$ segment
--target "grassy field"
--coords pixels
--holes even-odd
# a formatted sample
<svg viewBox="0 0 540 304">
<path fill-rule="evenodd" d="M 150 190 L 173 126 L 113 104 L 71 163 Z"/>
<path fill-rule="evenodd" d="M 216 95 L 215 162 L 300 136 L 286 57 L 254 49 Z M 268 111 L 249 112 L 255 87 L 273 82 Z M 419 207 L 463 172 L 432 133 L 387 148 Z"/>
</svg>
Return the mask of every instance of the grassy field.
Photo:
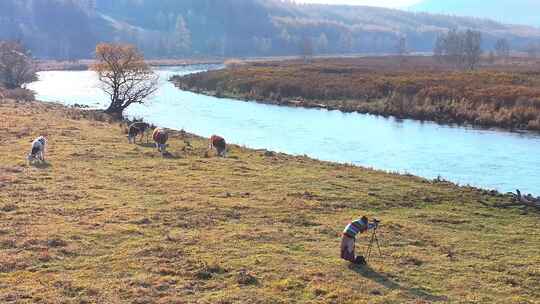
<svg viewBox="0 0 540 304">
<path fill-rule="evenodd" d="M 149 144 L 129 145 L 120 124 L 87 119 L 78 111 L 39 103 L 21 104 L 0 100 L 0 299 L 0 303 L 435 303 L 540 303 L 540 218 L 533 210 L 495 208 L 493 204 L 509 201 L 508 197 L 409 176 L 394 175 L 371 170 L 232 146 L 228 158 L 218 158 L 206 152 L 206 140 L 193 136 L 175 133 L 170 140 L 171 157 L 163 158 Z M 339 259 L 340 232 L 349 221 L 364 214 L 381 218 L 380 234 L 382 257 L 375 257 L 369 267 L 355 268 Z M 47 165 L 27 166 L 24 159 L 32 139 L 42 133 L 48 134 L 50 146 Z M 361 236 L 357 247 L 364 251 L 368 236 Z"/>
<path fill-rule="evenodd" d="M 534 60 L 516 59 L 509 64 L 484 65 L 476 72 L 457 71 L 436 62 L 430 57 L 408 57 L 402 62 L 396 57 L 374 57 L 368 58 L 317 59 L 308 65 L 298 60 L 236 64 L 226 69 L 172 78 L 173 82 L 180 88 L 222 97 L 230 97 L 281 105 L 323 108 L 348 112 L 368 113 L 431 121 L 513 129 L 526 129 L 540 131 L 540 64 Z"/>
</svg>

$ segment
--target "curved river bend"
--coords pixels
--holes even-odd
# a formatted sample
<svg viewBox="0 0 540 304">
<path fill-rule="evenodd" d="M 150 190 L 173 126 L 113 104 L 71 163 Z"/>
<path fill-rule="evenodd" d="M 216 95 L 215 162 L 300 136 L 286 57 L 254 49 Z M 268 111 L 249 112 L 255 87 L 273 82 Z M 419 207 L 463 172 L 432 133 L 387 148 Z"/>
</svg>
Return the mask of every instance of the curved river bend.
<svg viewBox="0 0 540 304">
<path fill-rule="evenodd" d="M 540 135 L 528 133 L 516 133 L 449 126 L 354 113 L 342 113 L 338 111 L 282 107 L 227 99 L 220 99 L 179 90 L 167 80 L 174 74 L 187 74 L 210 68 L 206 66 L 161 68 L 157 70 L 160 75 L 160 89 L 146 105 L 136 105 L 129 109 L 128 115 L 141 118 L 160 126 L 176 129 L 181 129 L 207 137 L 215 133 L 223 136 L 230 142 L 253 148 L 261 148 L 298 155 L 305 154 L 318 159 L 355 164 L 367 167 L 416 175 L 431 178 L 439 176 L 452 181 L 505 192 L 520 188 L 523 192 L 540 194 Z M 101 90 L 93 71 L 49 71 L 39 73 L 39 80 L 28 87 L 36 91 L 38 100 L 63 103 L 67 105 L 84 104 L 94 108 L 104 108 L 108 99 Z"/>
</svg>

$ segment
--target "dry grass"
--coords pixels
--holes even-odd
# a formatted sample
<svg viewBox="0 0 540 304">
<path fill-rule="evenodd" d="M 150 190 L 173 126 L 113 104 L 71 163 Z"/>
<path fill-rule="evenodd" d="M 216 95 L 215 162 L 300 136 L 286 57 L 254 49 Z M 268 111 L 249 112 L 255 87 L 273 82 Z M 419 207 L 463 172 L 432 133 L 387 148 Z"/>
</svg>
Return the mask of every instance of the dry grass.
<svg viewBox="0 0 540 304">
<path fill-rule="evenodd" d="M 253 100 L 273 104 L 336 109 L 348 112 L 357 112 L 396 116 L 400 118 L 410 118 L 448 123 L 471 124 L 481 126 L 536 130 L 540 132 L 540 66 L 539 62 L 523 59 L 515 59 L 512 64 L 484 66 L 478 71 L 472 72 L 456 71 L 435 62 L 429 57 L 412 57 L 401 63 L 398 58 L 386 57 L 366 58 L 319 59 L 307 65 L 300 61 L 258 62 L 226 69 L 178 77 L 172 80 L 181 88 L 215 95 Z"/>
<path fill-rule="evenodd" d="M 17 104 L 3 101 L 0 105 L 0 303 L 408 303 L 538 303 L 540 299 L 540 227 L 537 213 L 513 209 L 501 210 L 490 206 L 507 198 L 453 185 L 279 154 L 266 153 L 233 146 L 228 158 L 205 157 L 206 141 L 197 137 L 174 135 L 170 142 L 171 158 L 162 158 L 157 151 L 144 145 L 129 145 L 118 124 L 89 120 L 59 106 L 37 104 Z M 382 221 L 381 236 L 383 256 L 374 260 L 369 268 L 351 268 L 338 257 L 339 233 L 348 221 L 362 214 L 377 215 Z M 24 157 L 32 139 L 43 132 L 50 136 L 49 162 L 36 168 L 25 165 Z M 362 251 L 368 237 L 362 236 L 358 245 Z M 184 139 L 189 140 L 191 147 L 185 145 Z"/>
</svg>

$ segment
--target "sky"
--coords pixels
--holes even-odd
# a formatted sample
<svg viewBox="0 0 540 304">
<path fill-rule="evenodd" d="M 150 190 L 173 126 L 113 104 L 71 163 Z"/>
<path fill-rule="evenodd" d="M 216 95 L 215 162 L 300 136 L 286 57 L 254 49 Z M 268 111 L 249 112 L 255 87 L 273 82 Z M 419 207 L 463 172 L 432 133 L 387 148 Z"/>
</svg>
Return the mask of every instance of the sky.
<svg viewBox="0 0 540 304">
<path fill-rule="evenodd" d="M 423 0 L 297 0 L 297 2 L 310 3 L 336 4 L 361 5 L 375 6 L 395 8 L 405 8 L 421 2 Z"/>
</svg>

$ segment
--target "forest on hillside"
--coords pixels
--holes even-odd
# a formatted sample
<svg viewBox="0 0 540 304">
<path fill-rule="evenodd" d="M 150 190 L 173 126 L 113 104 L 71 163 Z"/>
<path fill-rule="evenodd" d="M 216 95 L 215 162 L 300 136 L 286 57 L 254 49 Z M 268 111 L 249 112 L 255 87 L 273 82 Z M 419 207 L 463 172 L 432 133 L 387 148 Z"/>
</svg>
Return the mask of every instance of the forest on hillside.
<svg viewBox="0 0 540 304">
<path fill-rule="evenodd" d="M 532 27 L 504 25 L 491 20 L 408 12 L 381 8 L 320 5 L 301 5 L 288 1 L 266 0 L 126 0 L 2 0 L 0 4 L 0 40 L 12 39 L 20 41 L 29 47 L 38 58 L 75 59 L 92 57 L 94 47 L 99 42 L 125 42 L 137 45 L 147 57 L 161 58 L 217 56 L 224 57 L 297 55 L 304 52 L 306 41 L 314 54 L 383 53 L 394 53 L 401 37 L 406 37 L 408 52 L 431 52 L 436 36 L 451 29 L 474 29 L 483 33 L 483 49 L 490 50 L 497 39 L 506 38 L 515 49 L 525 48 L 527 44 L 540 40 L 540 29 Z"/>
</svg>

